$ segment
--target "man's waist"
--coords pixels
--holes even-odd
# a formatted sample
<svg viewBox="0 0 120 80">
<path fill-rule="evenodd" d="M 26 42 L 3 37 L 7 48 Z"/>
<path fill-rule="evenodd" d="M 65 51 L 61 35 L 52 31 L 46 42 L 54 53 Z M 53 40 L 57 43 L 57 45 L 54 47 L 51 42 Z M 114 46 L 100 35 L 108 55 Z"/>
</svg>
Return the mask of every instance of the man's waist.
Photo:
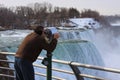
<svg viewBox="0 0 120 80">
<path fill-rule="evenodd" d="M 30 61 L 30 62 L 34 62 L 35 60 L 32 58 L 30 58 L 26 56 L 18 55 L 16 53 L 15 57 L 18 58 L 19 58 Z"/>
</svg>

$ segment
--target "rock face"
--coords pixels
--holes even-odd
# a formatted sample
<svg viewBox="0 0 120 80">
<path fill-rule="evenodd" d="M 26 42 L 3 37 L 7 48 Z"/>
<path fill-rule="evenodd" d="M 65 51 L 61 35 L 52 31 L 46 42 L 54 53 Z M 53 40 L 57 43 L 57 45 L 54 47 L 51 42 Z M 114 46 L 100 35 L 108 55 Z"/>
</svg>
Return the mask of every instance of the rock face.
<svg viewBox="0 0 120 80">
<path fill-rule="evenodd" d="M 8 70 L 2 69 L 0 68 L 0 74 L 13 75 L 14 75 L 14 72 L 12 70 Z M 0 67 L 6 67 L 9 68 L 9 64 L 5 62 L 0 61 Z M 0 76 L 0 80 L 15 80 L 12 78 L 6 77 Z M 0 60 L 7 60 L 6 55 L 0 54 Z"/>
</svg>

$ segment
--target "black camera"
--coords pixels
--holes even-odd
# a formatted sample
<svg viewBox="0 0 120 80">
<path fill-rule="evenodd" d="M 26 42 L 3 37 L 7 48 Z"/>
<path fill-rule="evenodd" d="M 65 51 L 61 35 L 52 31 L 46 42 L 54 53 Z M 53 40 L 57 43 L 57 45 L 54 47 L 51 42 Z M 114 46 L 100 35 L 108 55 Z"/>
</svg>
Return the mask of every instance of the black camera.
<svg viewBox="0 0 120 80">
<path fill-rule="evenodd" d="M 58 32 L 56 28 L 54 27 L 50 27 L 44 30 L 44 34 L 45 34 L 48 42 L 51 42 L 54 36 L 54 34 Z"/>
<path fill-rule="evenodd" d="M 48 65 L 48 58 L 46 56 L 42 61 L 41 63 L 46 66 Z"/>
</svg>

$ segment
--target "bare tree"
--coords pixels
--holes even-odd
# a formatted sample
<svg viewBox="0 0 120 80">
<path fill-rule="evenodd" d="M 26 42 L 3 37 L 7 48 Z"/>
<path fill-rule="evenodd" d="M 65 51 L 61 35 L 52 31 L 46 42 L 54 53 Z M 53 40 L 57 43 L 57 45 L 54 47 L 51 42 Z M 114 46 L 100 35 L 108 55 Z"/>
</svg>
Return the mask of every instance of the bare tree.
<svg viewBox="0 0 120 80">
<path fill-rule="evenodd" d="M 64 22 L 67 18 L 68 20 L 68 10 L 65 8 L 61 8 L 60 16 L 60 20 L 62 21 L 59 22 Z"/>
<path fill-rule="evenodd" d="M 2 7 L 0 9 L 0 25 L 6 27 L 4 26 L 9 26 L 7 27 L 12 26 L 12 24 L 15 20 L 15 14 L 9 9 Z"/>
</svg>

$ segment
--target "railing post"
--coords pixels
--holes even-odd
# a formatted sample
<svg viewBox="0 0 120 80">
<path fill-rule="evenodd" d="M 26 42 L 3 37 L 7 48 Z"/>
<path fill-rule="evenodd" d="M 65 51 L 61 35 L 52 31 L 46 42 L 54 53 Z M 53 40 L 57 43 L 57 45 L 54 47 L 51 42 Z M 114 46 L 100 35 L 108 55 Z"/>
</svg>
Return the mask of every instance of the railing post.
<svg viewBox="0 0 120 80">
<path fill-rule="evenodd" d="M 75 75 L 77 80 L 83 80 L 85 79 L 81 76 L 78 75 L 81 74 L 81 73 L 77 66 L 71 65 L 72 61 L 69 65 L 72 69 Z"/>
<path fill-rule="evenodd" d="M 42 64 L 46 66 L 47 66 L 46 73 L 47 71 L 47 80 L 52 80 L 52 53 L 47 51 L 46 57 L 42 60 Z"/>
<path fill-rule="evenodd" d="M 47 59 L 48 57 L 47 61 L 48 59 L 47 71 L 47 80 L 52 80 L 52 53 L 51 52 L 47 52 Z"/>
</svg>

